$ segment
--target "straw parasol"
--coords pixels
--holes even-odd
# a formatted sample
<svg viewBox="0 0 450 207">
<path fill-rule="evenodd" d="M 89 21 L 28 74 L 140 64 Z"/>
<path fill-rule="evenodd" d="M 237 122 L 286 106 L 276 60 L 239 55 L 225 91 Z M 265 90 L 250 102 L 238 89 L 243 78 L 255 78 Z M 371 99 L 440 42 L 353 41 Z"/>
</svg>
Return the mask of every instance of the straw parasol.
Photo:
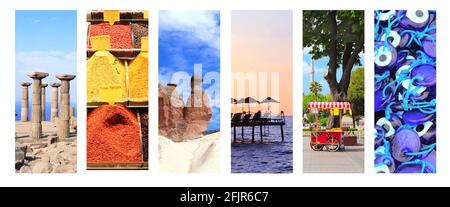
<svg viewBox="0 0 450 207">
<path fill-rule="evenodd" d="M 237 104 L 247 104 L 248 106 L 248 112 L 250 112 L 250 104 L 255 103 L 261 103 L 255 99 L 251 97 L 247 97 L 245 98 L 241 98 L 238 102 L 237 100 Z"/>
<path fill-rule="evenodd" d="M 267 103 L 268 107 L 268 111 L 270 112 L 270 104 L 273 103 L 280 103 L 280 102 L 270 97 L 267 97 L 267 98 L 260 102 L 261 103 Z"/>
</svg>

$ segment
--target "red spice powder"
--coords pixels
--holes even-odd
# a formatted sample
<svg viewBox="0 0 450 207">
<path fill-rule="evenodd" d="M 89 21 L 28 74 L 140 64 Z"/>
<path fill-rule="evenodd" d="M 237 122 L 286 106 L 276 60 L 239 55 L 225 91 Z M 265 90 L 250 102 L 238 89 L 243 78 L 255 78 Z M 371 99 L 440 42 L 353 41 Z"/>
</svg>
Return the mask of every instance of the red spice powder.
<svg viewBox="0 0 450 207">
<path fill-rule="evenodd" d="M 109 25 L 109 23 L 101 23 L 99 24 L 91 24 L 89 27 L 88 44 L 88 48 L 91 48 L 90 39 L 93 36 L 108 35 L 110 36 L 111 48 L 114 49 L 128 49 L 132 48 L 132 37 L 131 26 L 128 24 L 115 24 L 112 26 Z"/>
<path fill-rule="evenodd" d="M 140 135 L 139 124 L 134 113 L 120 104 L 112 105 L 103 105 L 95 109 L 88 113 L 87 122 L 87 163 L 124 163 L 143 162 L 142 157 L 140 141 Z"/>
</svg>

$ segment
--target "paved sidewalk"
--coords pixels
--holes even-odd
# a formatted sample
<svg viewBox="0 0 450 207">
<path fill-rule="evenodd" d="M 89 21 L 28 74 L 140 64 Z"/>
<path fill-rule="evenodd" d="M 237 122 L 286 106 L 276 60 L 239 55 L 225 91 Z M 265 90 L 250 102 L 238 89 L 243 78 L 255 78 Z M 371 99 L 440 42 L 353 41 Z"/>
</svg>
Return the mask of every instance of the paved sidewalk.
<svg viewBox="0 0 450 207">
<path fill-rule="evenodd" d="M 364 173 L 364 145 L 352 146 L 347 146 L 345 151 L 332 152 L 322 151 L 313 151 L 310 147 L 310 136 L 303 136 L 303 172 L 306 173 Z"/>
</svg>

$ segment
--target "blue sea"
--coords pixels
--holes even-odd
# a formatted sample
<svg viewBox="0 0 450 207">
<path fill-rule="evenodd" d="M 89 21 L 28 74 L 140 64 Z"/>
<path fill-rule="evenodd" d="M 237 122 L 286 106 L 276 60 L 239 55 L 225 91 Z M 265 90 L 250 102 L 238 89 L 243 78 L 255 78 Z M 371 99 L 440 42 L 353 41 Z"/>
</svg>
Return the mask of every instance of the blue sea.
<svg viewBox="0 0 450 207">
<path fill-rule="evenodd" d="M 279 125 L 270 127 L 270 135 L 263 137 L 264 142 L 260 144 L 260 135 L 259 128 L 255 128 L 255 143 L 251 145 L 251 127 L 246 127 L 244 131 L 246 140 L 244 144 L 242 143 L 241 132 L 241 127 L 236 128 L 237 134 L 237 141 L 235 145 L 233 142 L 233 127 L 231 130 L 231 139 L 232 143 L 231 150 L 231 169 L 232 173 L 292 173 L 293 169 L 292 122 L 292 117 L 286 117 L 286 125 L 283 127 L 285 136 L 285 141 L 281 143 L 281 134 Z"/>
<path fill-rule="evenodd" d="M 15 120 L 20 120 L 21 112 L 21 102 L 16 102 L 15 105 Z M 46 102 L 46 108 L 45 121 L 50 121 L 51 106 L 51 102 Z M 77 116 L 77 104 L 75 103 L 71 103 L 71 107 L 72 105 L 74 108 L 74 114 L 76 118 Z M 31 104 L 29 104 L 28 115 L 28 119 L 31 120 Z"/>
</svg>

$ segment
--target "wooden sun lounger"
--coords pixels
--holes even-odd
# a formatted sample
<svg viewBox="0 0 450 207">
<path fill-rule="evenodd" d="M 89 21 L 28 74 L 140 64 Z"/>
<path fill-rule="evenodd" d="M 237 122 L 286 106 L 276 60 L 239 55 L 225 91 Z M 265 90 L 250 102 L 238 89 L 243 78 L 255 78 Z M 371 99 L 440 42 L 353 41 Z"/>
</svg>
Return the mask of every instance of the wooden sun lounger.
<svg viewBox="0 0 450 207">
<path fill-rule="evenodd" d="M 283 126 L 286 124 L 283 111 L 282 113 L 281 111 L 281 117 L 276 119 L 270 118 L 262 118 L 261 116 L 261 112 L 259 111 L 253 115 L 249 114 L 242 115 L 241 113 L 237 113 L 232 116 L 231 123 L 231 127 L 233 128 L 234 136 L 234 141 L 236 144 L 237 136 L 236 129 L 237 127 L 241 127 L 242 142 L 243 140 L 244 142 L 244 127 L 252 127 L 252 143 L 254 143 L 254 135 L 255 127 L 259 126 L 260 130 L 260 139 L 262 143 L 263 141 L 263 129 L 262 131 L 263 126 L 280 126 L 281 131 L 282 141 L 284 141 L 284 131 Z"/>
</svg>

